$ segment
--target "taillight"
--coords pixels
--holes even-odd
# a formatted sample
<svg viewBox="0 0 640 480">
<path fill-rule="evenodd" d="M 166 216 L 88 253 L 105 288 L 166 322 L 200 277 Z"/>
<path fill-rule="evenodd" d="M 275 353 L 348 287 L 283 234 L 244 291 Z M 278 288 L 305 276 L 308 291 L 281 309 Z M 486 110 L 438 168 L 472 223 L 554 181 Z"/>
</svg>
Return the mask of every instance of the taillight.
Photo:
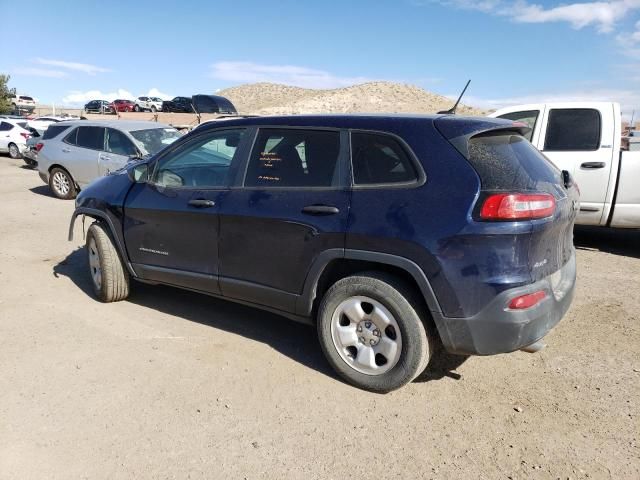
<svg viewBox="0 0 640 480">
<path fill-rule="evenodd" d="M 38 152 L 43 148 L 44 144 L 41 142 L 40 142 L 36 144 L 36 151 Z"/>
<path fill-rule="evenodd" d="M 517 297 L 511 300 L 508 306 L 509 309 L 516 310 L 528 309 L 536 305 L 547 297 L 546 291 L 542 290 L 536 292 L 520 296 Z"/>
<path fill-rule="evenodd" d="M 550 194 L 499 193 L 500 194 L 491 194 L 484 199 L 480 212 L 480 218 L 483 220 L 504 220 L 533 219 L 544 218 L 553 215 L 555 208 L 555 198 Z"/>
</svg>

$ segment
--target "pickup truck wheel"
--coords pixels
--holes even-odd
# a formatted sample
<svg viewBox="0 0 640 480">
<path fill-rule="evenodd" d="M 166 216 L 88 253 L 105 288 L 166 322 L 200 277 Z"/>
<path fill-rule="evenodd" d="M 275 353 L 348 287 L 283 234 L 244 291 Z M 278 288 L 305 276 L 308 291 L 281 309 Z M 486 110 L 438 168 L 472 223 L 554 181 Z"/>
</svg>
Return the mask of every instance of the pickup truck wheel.
<svg viewBox="0 0 640 480">
<path fill-rule="evenodd" d="M 102 223 L 95 222 L 90 227 L 87 234 L 86 244 L 89 266 L 93 289 L 97 297 L 103 302 L 109 303 L 124 300 L 129 294 L 129 276 L 123 264 L 111 238 Z"/>
<path fill-rule="evenodd" d="M 62 199 L 73 199 L 77 194 L 75 183 L 69 173 L 64 169 L 56 167 L 51 170 L 49 177 L 49 186 L 56 197 Z"/>
<path fill-rule="evenodd" d="M 12 159 L 17 159 L 21 157 L 21 155 L 19 149 L 16 144 L 12 143 L 11 142 L 8 146 L 8 148 L 9 154 Z"/>
<path fill-rule="evenodd" d="M 364 389 L 382 393 L 397 389 L 411 381 L 425 369 L 432 352 L 431 341 L 421 317 L 427 313 L 419 306 L 423 303 L 412 287 L 402 280 L 391 275 L 375 272 L 366 272 L 341 279 L 330 288 L 323 298 L 318 311 L 317 326 L 320 343 L 326 357 L 338 374 L 351 384 Z"/>
</svg>

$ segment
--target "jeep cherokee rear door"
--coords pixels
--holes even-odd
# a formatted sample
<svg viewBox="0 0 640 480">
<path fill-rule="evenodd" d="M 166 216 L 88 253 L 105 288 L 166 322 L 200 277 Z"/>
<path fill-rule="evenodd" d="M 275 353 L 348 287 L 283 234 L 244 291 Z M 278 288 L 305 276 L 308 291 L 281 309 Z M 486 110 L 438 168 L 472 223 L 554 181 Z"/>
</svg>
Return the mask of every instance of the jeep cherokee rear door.
<svg viewBox="0 0 640 480">
<path fill-rule="evenodd" d="M 223 295 L 287 311 L 294 311 L 296 297 L 302 292 L 305 279 L 312 264 L 319 254 L 327 249 L 344 248 L 350 194 L 346 188 L 346 142 L 341 140 L 347 134 L 334 129 L 260 128 L 247 164 L 243 188 L 231 190 L 220 210 L 220 285 Z"/>
</svg>

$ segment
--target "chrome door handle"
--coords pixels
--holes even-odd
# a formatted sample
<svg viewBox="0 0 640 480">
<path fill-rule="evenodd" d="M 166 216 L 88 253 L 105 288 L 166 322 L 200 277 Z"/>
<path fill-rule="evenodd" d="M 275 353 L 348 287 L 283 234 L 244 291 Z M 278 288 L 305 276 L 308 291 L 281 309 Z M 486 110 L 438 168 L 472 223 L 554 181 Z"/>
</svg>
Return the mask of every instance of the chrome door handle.
<svg viewBox="0 0 640 480">
<path fill-rule="evenodd" d="M 209 208 L 215 206 L 215 202 L 211 200 L 203 199 L 193 199 L 188 202 L 188 203 L 191 207 L 192 206 L 200 208 Z"/>
<path fill-rule="evenodd" d="M 71 150 L 67 148 L 64 148 L 63 147 L 62 152 L 69 153 L 70 151 Z"/>
<path fill-rule="evenodd" d="M 302 213 L 314 215 L 330 215 L 339 213 L 339 209 L 337 207 L 328 205 L 310 205 L 306 206 L 302 209 Z"/>
</svg>

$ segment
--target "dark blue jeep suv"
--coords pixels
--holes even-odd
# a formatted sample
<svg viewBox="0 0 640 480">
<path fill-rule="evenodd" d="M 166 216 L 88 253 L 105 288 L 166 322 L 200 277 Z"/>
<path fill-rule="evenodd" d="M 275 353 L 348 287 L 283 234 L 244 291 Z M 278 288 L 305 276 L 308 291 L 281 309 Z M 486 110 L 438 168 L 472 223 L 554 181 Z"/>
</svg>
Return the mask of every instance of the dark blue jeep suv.
<svg viewBox="0 0 640 480">
<path fill-rule="evenodd" d="M 568 172 L 558 170 L 522 136 L 527 126 L 504 120 L 442 116 L 321 115 L 226 119 L 201 126 L 150 159 L 133 163 L 127 168 L 96 181 L 79 194 L 69 233 L 78 214 L 96 218 L 85 239 L 95 294 L 104 302 L 123 300 L 128 296 L 130 277 L 146 283 L 172 285 L 247 304 L 316 325 L 322 350 L 336 371 L 350 383 L 373 391 L 391 391 L 420 375 L 439 344 L 452 353 L 488 355 L 518 350 L 534 344 L 555 326 L 570 306 L 574 291 L 576 267 L 572 232 L 580 195 Z"/>
</svg>

